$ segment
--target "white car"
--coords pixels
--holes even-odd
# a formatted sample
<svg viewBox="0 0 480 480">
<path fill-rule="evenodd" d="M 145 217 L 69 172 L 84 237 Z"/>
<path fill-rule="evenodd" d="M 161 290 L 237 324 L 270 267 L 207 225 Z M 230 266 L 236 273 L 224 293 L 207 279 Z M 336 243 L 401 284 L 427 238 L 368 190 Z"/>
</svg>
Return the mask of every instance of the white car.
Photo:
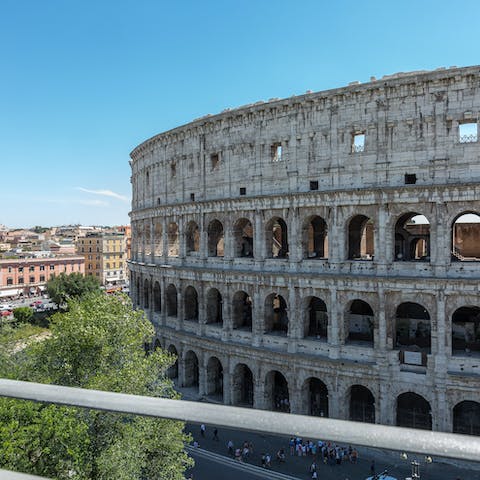
<svg viewBox="0 0 480 480">
<path fill-rule="evenodd" d="M 1 304 L 0 307 L 0 311 L 10 310 L 10 311 L 14 309 L 15 308 L 14 305 L 10 304 Z"/>
</svg>

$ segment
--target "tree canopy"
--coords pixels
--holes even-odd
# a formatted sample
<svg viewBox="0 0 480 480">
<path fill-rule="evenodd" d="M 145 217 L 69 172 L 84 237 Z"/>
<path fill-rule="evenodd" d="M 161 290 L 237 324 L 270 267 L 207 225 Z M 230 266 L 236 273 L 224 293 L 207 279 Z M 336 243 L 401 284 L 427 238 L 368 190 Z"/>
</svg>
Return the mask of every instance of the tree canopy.
<svg viewBox="0 0 480 480">
<path fill-rule="evenodd" d="M 100 291 L 100 283 L 96 278 L 90 275 L 85 276 L 78 272 L 75 272 L 68 275 L 62 272 L 61 274 L 50 279 L 47 283 L 47 292 L 52 300 L 58 305 L 66 304 L 68 300 L 81 298 L 91 292 Z"/>
<path fill-rule="evenodd" d="M 0 399 L 0 467 L 60 479 L 128 480 L 146 478 L 150 479 L 181 480 L 185 469 L 193 463 L 184 452 L 184 443 L 189 439 L 183 432 L 183 423 L 167 420 L 49 405 L 6 399 Z M 175 398 L 177 395 L 165 373 L 174 360 L 171 355 L 158 349 L 147 356 L 143 345 L 151 340 L 154 332 L 152 326 L 141 311 L 134 311 L 128 297 L 100 293 L 88 293 L 83 299 L 71 300 L 67 312 L 53 315 L 51 325 L 51 336 L 43 341 L 31 344 L 16 357 L 16 377 L 20 379 L 78 387 L 135 394 Z"/>
</svg>

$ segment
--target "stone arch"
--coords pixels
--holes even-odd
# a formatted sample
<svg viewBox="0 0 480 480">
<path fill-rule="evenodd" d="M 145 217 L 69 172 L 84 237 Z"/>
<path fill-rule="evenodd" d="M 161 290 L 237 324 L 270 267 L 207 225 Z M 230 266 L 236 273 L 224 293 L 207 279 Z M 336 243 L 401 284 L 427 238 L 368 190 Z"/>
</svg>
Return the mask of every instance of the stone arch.
<svg viewBox="0 0 480 480">
<path fill-rule="evenodd" d="M 154 311 L 157 312 L 161 312 L 161 289 L 160 285 L 158 281 L 156 281 L 154 285 L 153 294 L 153 303 Z"/>
<path fill-rule="evenodd" d="M 222 365 L 220 361 L 217 357 L 213 356 L 209 358 L 207 363 L 206 380 L 206 394 L 209 396 L 214 397 L 223 402 L 223 394 L 224 390 L 223 379 L 223 369 Z"/>
<path fill-rule="evenodd" d="M 216 324 L 221 326 L 223 323 L 223 305 L 222 296 L 219 291 L 215 288 L 208 289 L 206 300 L 206 309 L 207 307 L 206 316 L 206 324 Z"/>
<path fill-rule="evenodd" d="M 177 290 L 174 284 L 168 284 L 166 291 L 166 302 L 167 316 L 175 317 L 177 316 L 178 308 L 177 302 L 178 302 Z"/>
<path fill-rule="evenodd" d="M 432 418 L 430 405 L 428 401 L 422 396 L 412 392 L 406 392 L 398 395 L 396 404 L 397 406 L 396 425 L 402 427 L 423 429 L 428 430 L 432 430 Z"/>
<path fill-rule="evenodd" d="M 233 227 L 234 247 L 234 256 L 237 257 L 252 258 L 254 255 L 254 233 L 253 226 L 249 219 L 245 218 L 241 218 L 236 221 Z"/>
<path fill-rule="evenodd" d="M 207 231 L 208 237 L 208 257 L 224 257 L 224 229 L 223 225 L 219 220 L 215 219 L 209 223 Z"/>
<path fill-rule="evenodd" d="M 301 392 L 303 403 L 306 407 L 306 413 L 313 416 L 328 417 L 329 415 L 328 393 L 328 389 L 324 382 L 315 377 L 307 378 L 303 384 Z"/>
<path fill-rule="evenodd" d="M 168 346 L 167 350 L 169 354 L 175 357 L 174 363 L 168 368 L 167 372 L 167 376 L 171 379 L 177 379 L 178 377 L 178 353 L 176 347 L 172 344 Z"/>
<path fill-rule="evenodd" d="M 374 342 L 375 319 L 373 310 L 367 302 L 359 299 L 355 299 L 349 303 L 349 306 L 345 314 L 345 343 L 356 343 L 371 346 L 373 346 Z"/>
<path fill-rule="evenodd" d="M 150 284 L 147 278 L 144 280 L 143 293 L 143 308 L 148 309 L 150 308 L 150 301 L 149 303 L 150 297 Z"/>
<path fill-rule="evenodd" d="M 420 304 L 412 302 L 405 302 L 397 306 L 395 320 L 395 348 L 419 351 L 426 353 L 430 353 L 431 347 L 431 325 L 429 312 Z"/>
<path fill-rule="evenodd" d="M 394 261 L 430 261 L 431 228 L 428 219 L 423 215 L 417 212 L 408 212 L 401 215 L 398 219 L 395 225 L 395 242 Z"/>
<path fill-rule="evenodd" d="M 274 258 L 287 258 L 289 254 L 288 231 L 285 221 L 280 217 L 274 217 L 266 224 L 265 235 L 267 256 Z"/>
<path fill-rule="evenodd" d="M 272 411 L 290 412 L 290 404 L 288 383 L 283 374 L 278 371 L 274 370 L 267 373 L 265 381 L 265 396 L 267 409 L 274 410 Z"/>
<path fill-rule="evenodd" d="M 466 211 L 459 214 L 453 221 L 451 229 L 451 257 L 452 261 L 480 261 L 480 214 L 474 211 Z"/>
<path fill-rule="evenodd" d="M 352 385 L 349 390 L 349 419 L 352 421 L 356 421 L 368 423 L 375 423 L 375 399 L 371 391 L 367 387 L 360 385 Z"/>
<path fill-rule="evenodd" d="M 464 306 L 456 309 L 452 316 L 452 354 L 457 356 L 468 355 L 472 352 L 480 352 L 480 308 L 477 306 Z"/>
<path fill-rule="evenodd" d="M 478 402 L 465 400 L 455 405 L 453 409 L 453 433 L 475 435 L 480 435 L 480 403 Z"/>
<path fill-rule="evenodd" d="M 179 257 L 179 236 L 178 225 L 174 222 L 170 222 L 168 225 L 168 236 L 167 234 L 168 242 L 168 257 Z"/>
<path fill-rule="evenodd" d="M 232 310 L 233 329 L 243 329 L 251 331 L 252 329 L 252 299 L 246 292 L 242 291 L 238 291 L 233 295 Z"/>
<path fill-rule="evenodd" d="M 284 298 L 276 293 L 271 293 L 265 300 L 265 318 L 264 316 L 265 333 L 272 333 L 282 335 L 287 335 L 288 331 L 288 315 L 287 304 Z"/>
<path fill-rule="evenodd" d="M 184 295 L 184 306 L 185 320 L 198 321 L 199 317 L 198 296 L 196 289 L 192 286 L 188 286 L 185 290 Z"/>
<path fill-rule="evenodd" d="M 200 248 L 200 231 L 198 225 L 195 221 L 190 221 L 187 225 L 185 233 L 186 251 L 187 255 L 199 252 Z"/>
<path fill-rule="evenodd" d="M 304 258 L 313 259 L 323 259 L 328 258 L 328 229 L 326 221 L 321 217 L 317 215 L 313 215 L 305 220 L 302 231 L 303 254 Z"/>
<path fill-rule="evenodd" d="M 192 387 L 199 388 L 199 363 L 197 355 L 191 350 L 186 352 L 184 362 L 184 387 Z"/>
<path fill-rule="evenodd" d="M 251 369 L 246 364 L 240 363 L 235 366 L 233 377 L 232 404 L 236 405 L 253 407 L 254 401 L 254 378 Z"/>
<path fill-rule="evenodd" d="M 348 259 L 355 260 L 373 260 L 375 252 L 374 239 L 374 223 L 372 219 L 364 215 L 356 215 L 348 222 Z"/>
<path fill-rule="evenodd" d="M 304 336 L 317 339 L 328 339 L 328 318 L 327 307 L 324 301 L 317 297 L 313 296 L 306 299 L 307 305 L 305 310 L 304 331 Z"/>
</svg>

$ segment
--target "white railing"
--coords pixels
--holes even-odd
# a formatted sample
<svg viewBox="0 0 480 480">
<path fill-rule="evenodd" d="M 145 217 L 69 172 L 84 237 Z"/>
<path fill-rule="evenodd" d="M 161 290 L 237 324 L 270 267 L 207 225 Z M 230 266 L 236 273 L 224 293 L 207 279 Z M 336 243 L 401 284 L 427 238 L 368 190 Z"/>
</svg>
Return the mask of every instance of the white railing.
<svg viewBox="0 0 480 480">
<path fill-rule="evenodd" d="M 305 438 L 324 438 L 338 442 L 401 451 L 409 451 L 423 454 L 478 462 L 480 458 L 480 437 L 412 429 L 307 416 L 196 402 L 140 396 L 10 380 L 0 379 L 0 396 L 93 409 L 179 420 L 192 423 L 201 423 L 253 432 L 264 433 L 289 437 L 293 435 Z"/>
</svg>

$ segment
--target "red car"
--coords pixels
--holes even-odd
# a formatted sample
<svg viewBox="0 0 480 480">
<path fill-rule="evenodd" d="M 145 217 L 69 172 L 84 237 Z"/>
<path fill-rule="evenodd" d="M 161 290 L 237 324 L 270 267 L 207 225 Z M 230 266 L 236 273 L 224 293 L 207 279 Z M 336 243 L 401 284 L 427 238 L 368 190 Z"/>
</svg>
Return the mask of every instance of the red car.
<svg viewBox="0 0 480 480">
<path fill-rule="evenodd" d="M 0 312 L 1 317 L 5 317 L 9 316 L 13 314 L 13 312 L 8 310 L 4 310 Z"/>
</svg>

